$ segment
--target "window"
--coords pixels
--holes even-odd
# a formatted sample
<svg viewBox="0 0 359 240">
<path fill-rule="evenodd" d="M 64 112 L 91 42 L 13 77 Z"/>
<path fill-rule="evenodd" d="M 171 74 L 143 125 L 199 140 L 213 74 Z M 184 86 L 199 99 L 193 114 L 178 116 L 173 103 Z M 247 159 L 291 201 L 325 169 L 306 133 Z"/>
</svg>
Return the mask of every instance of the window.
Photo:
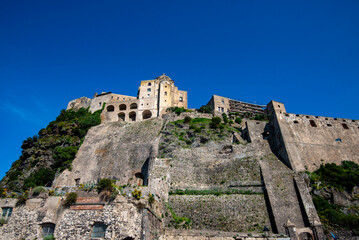
<svg viewBox="0 0 359 240">
<path fill-rule="evenodd" d="M 151 92 L 151 88 L 149 88 L 148 87 L 147 92 Z"/>
<path fill-rule="evenodd" d="M 317 126 L 314 120 L 310 120 L 310 125 L 313 127 L 317 127 Z"/>
<path fill-rule="evenodd" d="M 111 96 L 111 99 L 113 99 L 113 96 Z"/>
<path fill-rule="evenodd" d="M 167 92 L 165 90 L 164 95 L 167 96 Z"/>
<path fill-rule="evenodd" d="M 99 106 L 101 106 L 101 102 L 99 102 Z"/>
<path fill-rule="evenodd" d="M 147 97 L 151 96 L 149 95 L 151 94 L 147 94 Z"/>
<path fill-rule="evenodd" d="M 183 97 L 180 97 L 179 100 L 181 102 L 183 102 Z"/>
<path fill-rule="evenodd" d="M 342 142 L 341 138 L 338 138 L 334 140 L 337 142 Z"/>
<path fill-rule="evenodd" d="M 114 106 L 113 105 L 109 105 L 107 108 L 107 112 L 113 112 L 114 110 Z"/>
<path fill-rule="evenodd" d="M 295 120 L 294 122 L 295 124 L 299 124 L 299 122 Z"/>
<path fill-rule="evenodd" d="M 348 129 L 350 128 L 346 125 L 348 124 L 343 123 L 342 125 L 344 129 Z"/>
<path fill-rule="evenodd" d="M 224 105 L 224 100 L 222 98 L 222 102 Z"/>
<path fill-rule="evenodd" d="M 151 83 L 148 83 L 148 86 L 151 86 Z"/>
<path fill-rule="evenodd" d="M 93 238 L 104 238 L 105 236 L 105 234 L 107 226 L 103 223 L 95 223 L 93 227 L 92 233 L 91 236 Z"/>
<path fill-rule="evenodd" d="M 332 125 L 331 124 L 327 124 L 328 127 L 332 127 Z"/>
<path fill-rule="evenodd" d="M 11 207 L 3 207 L 2 210 L 2 218 L 6 219 L 12 215 L 12 212 L 13 208 Z"/>
<path fill-rule="evenodd" d="M 42 229 L 43 237 L 50 235 L 53 235 L 54 233 L 55 228 L 55 224 L 51 223 L 47 223 L 42 225 Z"/>
<path fill-rule="evenodd" d="M 117 97 L 117 100 L 119 100 L 119 97 Z"/>
</svg>

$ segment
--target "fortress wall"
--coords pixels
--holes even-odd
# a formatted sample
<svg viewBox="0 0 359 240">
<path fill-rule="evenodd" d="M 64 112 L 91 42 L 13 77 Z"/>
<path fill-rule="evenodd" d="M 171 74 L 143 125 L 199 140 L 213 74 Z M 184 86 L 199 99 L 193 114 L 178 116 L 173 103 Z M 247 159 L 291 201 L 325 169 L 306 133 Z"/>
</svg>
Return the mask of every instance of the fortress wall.
<svg viewBox="0 0 359 240">
<path fill-rule="evenodd" d="M 340 164 L 341 161 L 348 160 L 359 163 L 359 121 L 347 119 L 338 119 L 305 115 L 299 115 L 283 113 L 278 114 L 278 121 L 284 134 L 283 137 L 287 147 L 287 151 L 290 152 L 295 171 L 303 171 L 306 169 L 312 171 L 318 168 L 324 159 L 323 163 L 333 163 Z"/>
<path fill-rule="evenodd" d="M 282 157 L 286 160 L 295 171 L 304 171 L 307 169 L 312 172 L 319 167 L 321 163 L 334 163 L 339 164 L 345 160 L 353 161 L 359 163 L 359 121 L 348 119 L 324 117 L 286 113 L 285 110 L 276 109 L 273 121 L 275 132 L 274 137 L 280 135 L 276 140 L 277 147 L 281 152 Z"/>
<path fill-rule="evenodd" d="M 169 198 L 169 204 L 172 208 L 176 216 L 189 218 L 192 222 L 191 225 L 191 229 L 217 230 L 221 231 L 238 232 L 253 232 L 257 233 L 262 232 L 264 226 L 270 226 L 269 216 L 268 216 L 263 194 L 250 195 L 238 194 L 233 194 L 229 195 L 222 195 L 218 196 L 212 195 L 171 195 Z M 167 223 L 173 217 L 169 211 L 166 215 L 170 216 L 166 218 Z"/>
</svg>

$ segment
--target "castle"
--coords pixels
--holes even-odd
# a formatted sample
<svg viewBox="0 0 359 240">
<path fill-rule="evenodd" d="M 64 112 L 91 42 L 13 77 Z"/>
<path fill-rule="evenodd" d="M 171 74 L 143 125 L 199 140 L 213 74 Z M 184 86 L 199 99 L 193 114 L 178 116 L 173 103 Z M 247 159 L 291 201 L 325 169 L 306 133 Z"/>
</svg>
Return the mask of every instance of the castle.
<svg viewBox="0 0 359 240">
<path fill-rule="evenodd" d="M 54 196 L 44 193 L 40 196 L 27 199 L 25 206 L 16 207 L 16 199 L 10 198 L 0 199 L 0 206 L 7 221 L 0 229 L 0 239 L 33 239 L 52 234 L 58 239 L 114 239 L 129 240 L 133 239 L 188 240 L 264 240 L 268 239 L 325 240 L 323 227 L 310 195 L 305 170 L 314 171 L 323 163 L 340 163 L 346 159 L 359 163 L 359 120 L 354 120 L 287 113 L 283 103 L 272 101 L 266 106 L 248 103 L 214 95 L 207 104 L 213 113 L 184 112 L 179 115 L 165 111 L 170 107 L 187 108 L 187 92 L 178 90 L 170 78 L 164 75 L 153 80 L 141 81 L 137 97 L 108 93 L 97 94 L 91 99 L 84 97 L 69 102 L 67 109 L 89 108 L 93 112 L 103 109 L 101 116 L 102 123 L 89 130 L 72 164 L 72 168 L 59 173 L 49 189 L 59 194 Z M 268 122 L 246 118 L 234 128 L 226 126 L 219 130 L 209 128 L 210 118 L 224 114 L 268 114 Z M 91 188 L 104 178 L 112 179 L 119 187 L 119 195 L 110 201 L 105 200 Z M 75 204 L 66 209 L 61 206 L 68 192 L 76 192 L 79 196 Z M 190 124 L 183 122 L 186 116 L 195 120 Z M 142 196 L 135 198 L 135 192 L 141 189 Z"/>
<path fill-rule="evenodd" d="M 155 117 L 159 117 L 164 114 L 169 107 L 178 107 L 187 108 L 187 92 L 179 90 L 174 84 L 173 80 L 164 74 L 153 80 L 147 80 L 141 81 L 140 87 L 138 89 L 137 97 L 115 94 L 108 92 L 94 95 L 92 99 L 85 97 L 73 100 L 68 103 L 67 109 L 73 108 L 76 109 L 83 107 L 85 108 L 89 107 L 91 112 L 94 112 L 100 109 L 106 104 L 104 120 L 105 122 L 118 121 L 139 121 Z"/>
</svg>

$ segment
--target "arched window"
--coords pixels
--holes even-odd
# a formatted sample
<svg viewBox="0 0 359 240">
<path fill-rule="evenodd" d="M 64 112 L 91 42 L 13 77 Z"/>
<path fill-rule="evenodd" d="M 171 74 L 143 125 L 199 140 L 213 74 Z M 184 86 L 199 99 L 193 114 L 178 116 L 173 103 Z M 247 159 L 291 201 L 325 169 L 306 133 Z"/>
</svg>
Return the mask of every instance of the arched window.
<svg viewBox="0 0 359 240">
<path fill-rule="evenodd" d="M 120 110 L 126 110 L 127 108 L 125 104 L 121 104 L 119 107 Z"/>
<path fill-rule="evenodd" d="M 129 115 L 129 119 L 130 117 L 131 121 L 136 121 L 136 113 L 134 112 L 130 112 Z"/>
<path fill-rule="evenodd" d="M 142 118 L 144 119 L 148 119 L 152 117 L 152 115 L 151 111 L 147 110 L 145 110 L 142 114 Z"/>
<path fill-rule="evenodd" d="M 109 105 L 108 107 L 107 105 L 107 112 L 113 112 L 114 110 L 114 106 L 113 105 Z"/>
<path fill-rule="evenodd" d="M 121 121 L 125 121 L 125 113 L 119 113 L 118 116 L 118 120 Z"/>
<path fill-rule="evenodd" d="M 42 226 L 42 231 L 43 237 L 47 236 L 52 235 L 54 234 L 55 226 L 55 224 L 51 223 L 44 223 Z"/>
<path fill-rule="evenodd" d="M 137 103 L 133 103 L 130 105 L 130 109 L 137 109 Z"/>
<path fill-rule="evenodd" d="M 149 81 L 148 86 L 151 86 L 151 83 Z"/>
<path fill-rule="evenodd" d="M 107 227 L 104 223 L 100 222 L 98 222 L 94 224 L 91 235 L 91 238 L 104 238 L 105 236 L 106 229 Z"/>
</svg>

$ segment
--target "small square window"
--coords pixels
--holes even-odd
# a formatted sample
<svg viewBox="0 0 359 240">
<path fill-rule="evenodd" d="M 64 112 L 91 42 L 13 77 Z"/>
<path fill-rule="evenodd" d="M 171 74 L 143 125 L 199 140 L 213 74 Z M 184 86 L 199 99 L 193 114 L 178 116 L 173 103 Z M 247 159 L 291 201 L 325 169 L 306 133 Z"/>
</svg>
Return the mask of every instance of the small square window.
<svg viewBox="0 0 359 240">
<path fill-rule="evenodd" d="M 2 218 L 5 218 L 6 219 L 12 215 L 12 212 L 13 208 L 11 207 L 3 207 L 2 210 Z"/>
<path fill-rule="evenodd" d="M 101 102 L 99 102 L 99 106 L 101 106 Z"/>
<path fill-rule="evenodd" d="M 183 102 L 183 97 L 180 97 L 179 100 L 181 102 Z"/>
<path fill-rule="evenodd" d="M 91 235 L 92 238 L 104 238 L 105 236 L 105 234 L 107 226 L 103 223 L 95 223 L 93 227 L 93 229 Z"/>
<path fill-rule="evenodd" d="M 151 92 L 151 88 L 149 88 L 148 87 L 147 92 Z"/>
<path fill-rule="evenodd" d="M 167 92 L 165 90 L 164 95 L 167 96 Z"/>
<path fill-rule="evenodd" d="M 55 224 L 49 223 L 45 223 L 47 224 L 43 224 L 42 227 L 42 231 L 43 237 L 47 236 L 52 235 L 54 234 L 55 226 Z"/>
</svg>

